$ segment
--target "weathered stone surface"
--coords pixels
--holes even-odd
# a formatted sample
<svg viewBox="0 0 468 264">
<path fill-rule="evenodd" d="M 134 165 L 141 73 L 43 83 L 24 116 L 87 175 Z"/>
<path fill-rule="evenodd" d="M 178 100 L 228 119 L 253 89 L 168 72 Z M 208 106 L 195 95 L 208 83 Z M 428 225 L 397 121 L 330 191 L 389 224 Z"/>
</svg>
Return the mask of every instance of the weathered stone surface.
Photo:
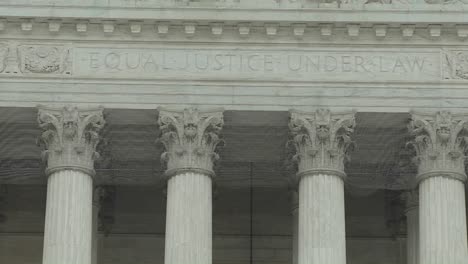
<svg viewBox="0 0 468 264">
<path fill-rule="evenodd" d="M 435 264 L 442 262 L 460 264 L 468 262 L 465 191 L 464 181 L 466 181 L 465 164 L 467 147 L 468 119 L 466 115 L 454 115 L 446 111 L 441 111 L 434 114 L 412 114 L 412 119 L 409 125 L 409 129 L 414 138 L 410 143 L 416 151 L 416 156 L 414 160 L 418 167 L 419 195 L 420 252 L 420 263 Z"/>
<path fill-rule="evenodd" d="M 46 174 L 51 174 L 60 170 L 80 170 L 90 175 L 94 175 L 94 161 L 100 156 L 96 151 L 96 147 L 99 143 L 100 137 L 99 133 L 105 123 L 103 116 L 102 109 L 97 109 L 83 110 L 73 106 L 68 106 L 61 108 L 52 108 L 41 106 L 39 107 L 38 118 L 39 126 L 43 131 L 40 137 L 39 142 L 43 144 L 45 149 L 42 154 L 45 161 L 47 161 L 47 167 Z"/>
<path fill-rule="evenodd" d="M 412 120 L 409 125 L 409 129 L 414 138 L 409 144 L 414 147 L 416 154 L 414 161 L 418 167 L 418 173 L 417 180 L 420 181 L 430 177 L 451 177 L 462 181 L 466 181 L 465 165 L 464 165 L 468 142 L 468 117 L 463 115 L 454 115 L 446 111 L 441 111 L 434 115 L 426 114 L 412 114 Z"/>
<path fill-rule="evenodd" d="M 296 152 L 293 159 L 298 164 L 298 177 L 305 176 L 311 174 L 329 174 L 336 175 L 345 178 L 344 168 L 344 164 L 349 158 L 349 152 L 354 144 L 351 138 L 355 126 L 354 113 L 332 113 L 326 109 L 320 109 L 313 113 L 309 113 L 292 111 L 290 123 L 291 139 L 290 144 L 295 148 Z"/>
<path fill-rule="evenodd" d="M 221 142 L 220 135 L 223 124 L 223 114 L 221 110 L 209 111 L 200 111 L 194 108 L 190 108 L 183 111 L 168 111 L 163 109 L 159 109 L 159 116 L 158 123 L 160 127 L 161 133 L 159 140 L 165 147 L 165 151 L 160 158 L 167 164 L 166 175 L 170 177 L 185 171 L 190 171 L 212 176 L 214 175 L 213 164 L 219 157 L 215 150 Z"/>
</svg>

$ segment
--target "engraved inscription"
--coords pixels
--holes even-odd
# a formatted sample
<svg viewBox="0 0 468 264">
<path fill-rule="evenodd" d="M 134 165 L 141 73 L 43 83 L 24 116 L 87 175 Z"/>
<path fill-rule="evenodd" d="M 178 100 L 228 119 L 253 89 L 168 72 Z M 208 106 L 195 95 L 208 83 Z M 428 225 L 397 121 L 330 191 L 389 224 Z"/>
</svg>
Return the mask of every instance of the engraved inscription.
<svg viewBox="0 0 468 264">
<path fill-rule="evenodd" d="M 125 78 L 127 74 L 132 78 L 138 77 L 153 78 L 177 76 L 184 78 L 203 78 L 207 77 L 218 78 L 254 78 L 310 80 L 315 79 L 348 79 L 363 78 L 396 80 L 421 78 L 428 79 L 440 79 L 439 58 L 438 53 L 383 52 L 345 51 L 337 50 L 312 51 L 256 50 L 201 50 L 179 49 L 147 49 L 143 50 L 121 49 L 103 49 L 77 48 L 75 55 L 77 63 L 74 71 L 76 75 L 93 76 L 99 75 L 121 77 Z"/>
</svg>

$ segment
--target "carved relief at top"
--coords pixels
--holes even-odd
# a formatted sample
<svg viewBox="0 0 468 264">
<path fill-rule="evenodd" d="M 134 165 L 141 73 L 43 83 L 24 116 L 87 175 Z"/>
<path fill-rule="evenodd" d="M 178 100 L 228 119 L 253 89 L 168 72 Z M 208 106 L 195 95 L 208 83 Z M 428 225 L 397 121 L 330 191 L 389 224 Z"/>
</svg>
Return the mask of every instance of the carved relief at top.
<svg viewBox="0 0 468 264">
<path fill-rule="evenodd" d="M 412 118 L 409 126 L 409 130 L 413 138 L 408 144 L 414 148 L 416 156 L 413 160 L 418 167 L 418 174 L 417 179 L 420 181 L 428 177 L 439 176 L 443 176 L 455 178 L 461 180 L 466 180 L 465 168 L 464 164 L 467 150 L 468 150 L 468 116 L 458 115 L 453 115 L 449 112 L 444 111 L 438 112 L 434 115 L 420 114 L 412 114 Z"/>
<path fill-rule="evenodd" d="M 331 173 L 343 177 L 345 176 L 344 169 L 344 164 L 349 158 L 349 153 L 354 144 L 351 138 L 355 125 L 354 113 L 341 113 L 333 114 L 328 110 L 324 109 L 320 109 L 313 113 L 305 113 L 292 111 L 289 126 L 290 127 L 291 139 L 288 144 L 293 146 L 296 154 L 292 158 L 297 163 L 298 169 L 298 176 L 314 173 Z"/>
<path fill-rule="evenodd" d="M 468 80 L 468 50 L 457 50 L 453 51 L 445 52 L 445 57 L 447 66 L 447 70 L 446 74 L 445 79 L 464 79 Z"/>
<path fill-rule="evenodd" d="M 9 51 L 8 46 L 5 44 L 0 43 L 0 73 L 4 72 L 4 71 L 6 67 L 8 51 Z"/>
<path fill-rule="evenodd" d="M 52 73 L 59 74 L 70 74 L 70 69 L 67 67 L 69 62 L 69 51 L 66 47 L 62 46 L 36 45 L 23 45 L 18 47 L 21 63 L 21 71 L 24 73 L 39 73 L 48 74 Z"/>
<path fill-rule="evenodd" d="M 96 152 L 96 148 L 100 140 L 99 132 L 103 127 L 105 123 L 103 116 L 103 108 L 82 110 L 72 106 L 68 106 L 58 109 L 39 106 L 38 119 L 39 126 L 43 131 L 39 139 L 39 143 L 44 146 L 43 158 L 47 163 L 47 169 L 46 174 L 48 175 L 59 170 L 68 169 L 81 170 L 90 175 L 94 175 L 94 161 L 99 157 L 99 153 Z"/>
<path fill-rule="evenodd" d="M 213 164 L 219 157 L 216 151 L 218 146 L 222 141 L 219 136 L 224 123 L 223 118 L 223 111 L 219 110 L 213 111 L 200 111 L 194 108 L 190 108 L 183 111 L 169 111 L 160 109 L 158 122 L 161 132 L 159 140 L 165 147 L 165 151 L 161 157 L 162 161 L 167 164 L 166 176 L 172 176 L 182 171 L 195 171 L 212 176 L 214 174 L 213 169 Z"/>
</svg>

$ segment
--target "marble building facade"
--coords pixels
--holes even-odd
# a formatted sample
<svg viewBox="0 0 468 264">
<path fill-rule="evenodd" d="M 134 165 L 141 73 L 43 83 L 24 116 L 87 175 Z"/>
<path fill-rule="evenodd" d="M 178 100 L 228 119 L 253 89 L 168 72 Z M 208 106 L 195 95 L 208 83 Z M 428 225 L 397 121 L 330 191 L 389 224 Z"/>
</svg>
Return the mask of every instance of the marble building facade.
<svg viewBox="0 0 468 264">
<path fill-rule="evenodd" d="M 468 141 L 468 13 L 465 1 L 427 1 L 191 0 L 3 0 L 0 5 L 0 264 L 105 264 L 109 263 L 222 264 L 258 263 L 307 264 L 468 264 L 465 183 L 467 177 L 465 164 Z"/>
</svg>

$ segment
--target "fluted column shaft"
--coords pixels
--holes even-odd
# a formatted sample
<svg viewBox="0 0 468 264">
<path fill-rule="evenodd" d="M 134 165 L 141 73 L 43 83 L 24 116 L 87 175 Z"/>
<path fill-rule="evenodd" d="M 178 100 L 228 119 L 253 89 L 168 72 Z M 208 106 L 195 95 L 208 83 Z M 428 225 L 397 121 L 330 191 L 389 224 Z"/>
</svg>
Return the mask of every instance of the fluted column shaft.
<svg viewBox="0 0 468 264">
<path fill-rule="evenodd" d="M 47 164 L 46 175 L 48 176 L 46 214 L 45 221 L 43 253 L 43 264 L 91 264 L 92 256 L 93 208 L 92 202 L 93 194 L 94 161 L 97 156 L 96 147 L 100 140 L 99 133 L 105 123 L 103 118 L 102 109 L 94 109 L 80 110 L 76 107 L 69 106 L 62 108 L 55 108 L 39 107 L 38 119 L 39 125 L 43 130 L 40 140 L 45 149 L 42 154 Z"/>
<path fill-rule="evenodd" d="M 304 176 L 299 184 L 299 264 L 346 264 L 345 218 L 344 199 L 344 189 L 343 180 L 339 177 L 331 175 L 321 174 L 316 175 Z"/>
<path fill-rule="evenodd" d="M 165 151 L 162 155 L 162 160 L 166 163 L 167 167 L 165 174 L 168 178 L 167 193 L 165 251 L 165 264 L 212 264 L 212 179 L 214 175 L 213 164 L 218 158 L 216 148 L 221 141 L 219 136 L 223 123 L 223 116 L 221 110 L 201 112 L 196 109 L 190 108 L 183 111 L 168 111 L 160 108 L 158 122 L 161 132 L 160 142 L 164 145 Z"/>
<path fill-rule="evenodd" d="M 467 177 L 465 171 L 465 161 L 468 143 L 468 115 L 455 115 L 444 111 L 433 114 L 419 114 L 413 113 L 409 126 L 410 132 L 413 136 L 413 140 L 409 142 L 414 148 L 416 153 L 414 160 L 418 166 L 418 174 L 416 178 L 419 188 L 419 222 L 420 264 L 464 264 L 468 263 L 468 254 L 465 199 L 465 190 L 464 183 Z"/>
<path fill-rule="evenodd" d="M 420 200 L 420 256 L 421 264 L 438 264 L 443 263 L 464 264 L 468 263 L 466 215 L 465 194 L 465 188 L 463 182 L 458 180 L 444 177 L 432 177 L 421 182 L 419 186 Z"/>
<path fill-rule="evenodd" d="M 82 264 L 91 263 L 91 241 L 92 219 L 92 195 L 93 185 L 92 178 L 83 172 L 70 170 L 64 170 L 56 172 L 49 176 L 48 182 L 46 212 L 44 238 L 43 264 Z"/>
<path fill-rule="evenodd" d="M 211 177 L 198 173 L 186 172 L 174 176 L 168 181 L 167 192 L 166 236 L 165 255 L 165 263 L 175 264 L 179 263 L 196 264 L 201 264 L 212 263 L 212 186 Z"/>
<path fill-rule="evenodd" d="M 294 145 L 295 153 L 292 158 L 297 162 L 298 172 L 296 176 L 299 182 L 299 197 L 298 264 L 346 264 L 345 208 L 344 203 L 344 180 L 346 176 L 344 172 L 344 164 L 348 158 L 348 152 L 353 144 L 351 137 L 355 125 L 354 113 L 346 113 L 332 114 L 329 110 L 319 109 L 315 113 L 291 112 L 291 119 L 290 124 L 291 136 L 290 145 Z"/>
</svg>

